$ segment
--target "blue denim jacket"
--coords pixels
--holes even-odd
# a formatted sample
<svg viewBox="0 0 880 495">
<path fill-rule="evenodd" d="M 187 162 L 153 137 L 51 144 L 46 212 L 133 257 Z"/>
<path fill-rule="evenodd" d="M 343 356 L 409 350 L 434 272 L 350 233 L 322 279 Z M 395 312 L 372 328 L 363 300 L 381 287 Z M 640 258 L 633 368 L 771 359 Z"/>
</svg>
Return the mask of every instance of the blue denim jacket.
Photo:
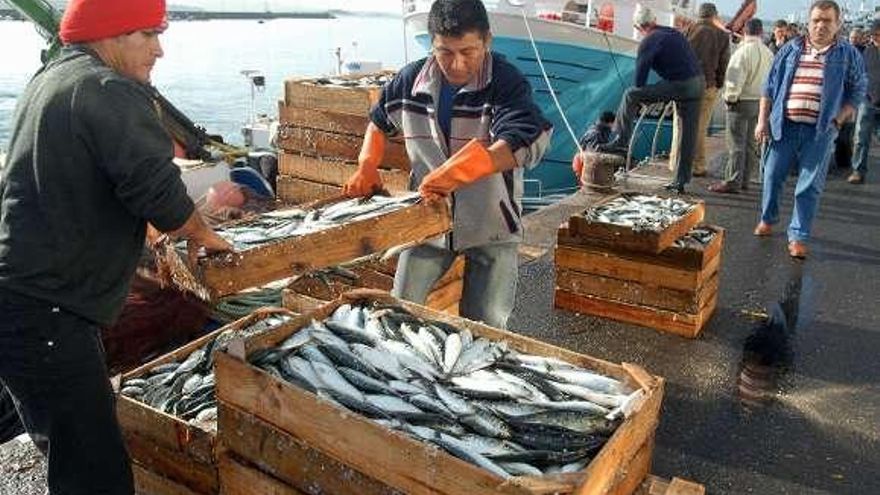
<svg viewBox="0 0 880 495">
<path fill-rule="evenodd" d="M 817 138 L 823 136 L 830 129 L 832 119 L 837 116 L 843 106 L 848 104 L 856 108 L 865 98 L 867 82 L 864 60 L 858 50 L 845 40 L 838 40 L 828 53 L 825 60 L 821 106 L 817 124 Z M 775 56 L 770 72 L 764 86 L 763 95 L 771 100 L 770 127 L 772 138 L 777 141 L 782 138 L 782 129 L 785 118 L 785 103 L 804 48 L 804 37 L 799 37 L 784 45 Z"/>
</svg>

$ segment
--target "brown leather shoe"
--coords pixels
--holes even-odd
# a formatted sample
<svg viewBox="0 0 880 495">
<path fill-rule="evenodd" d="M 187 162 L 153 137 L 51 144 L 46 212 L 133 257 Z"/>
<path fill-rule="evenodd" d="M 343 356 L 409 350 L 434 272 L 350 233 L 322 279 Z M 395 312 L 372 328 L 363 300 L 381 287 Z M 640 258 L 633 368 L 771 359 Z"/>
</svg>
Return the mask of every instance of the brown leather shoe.
<svg viewBox="0 0 880 495">
<path fill-rule="evenodd" d="M 739 192 L 738 188 L 734 184 L 727 182 L 718 182 L 708 186 L 707 189 L 712 192 L 717 193 L 730 194 Z"/>
<path fill-rule="evenodd" d="M 772 233 L 772 226 L 762 221 L 755 227 L 754 231 L 754 235 L 759 237 L 770 236 Z"/>
<path fill-rule="evenodd" d="M 806 259 L 808 251 L 806 244 L 802 242 L 798 241 L 791 241 L 788 245 L 788 250 L 791 257 L 799 259 Z"/>
</svg>

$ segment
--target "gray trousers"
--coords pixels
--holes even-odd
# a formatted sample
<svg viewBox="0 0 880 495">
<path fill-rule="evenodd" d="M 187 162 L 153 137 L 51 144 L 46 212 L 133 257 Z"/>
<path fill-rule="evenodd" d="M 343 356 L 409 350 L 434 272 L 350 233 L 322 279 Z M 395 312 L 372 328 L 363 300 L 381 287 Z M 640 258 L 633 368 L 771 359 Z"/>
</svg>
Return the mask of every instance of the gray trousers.
<svg viewBox="0 0 880 495">
<path fill-rule="evenodd" d="M 618 132 L 617 142 L 623 146 L 628 146 L 634 129 L 634 123 L 643 104 L 674 101 L 681 120 L 682 128 L 681 146 L 676 167 L 675 183 L 682 186 L 690 181 L 693 162 L 697 139 L 702 96 L 705 90 L 705 81 L 702 75 L 690 79 L 679 81 L 663 81 L 641 87 L 631 87 L 625 92 L 617 113 L 616 127 Z"/>
<path fill-rule="evenodd" d="M 461 302 L 459 308 L 461 316 L 476 321 L 481 321 L 492 327 L 505 328 L 514 306 L 518 273 L 518 243 L 504 243 L 470 248 L 461 252 L 465 257 L 464 283 Z M 399 260 L 392 293 L 396 297 L 423 305 L 431 289 L 450 267 L 458 253 L 432 245 L 426 244 L 408 250 L 402 253 Z"/>
<path fill-rule="evenodd" d="M 759 150 L 758 144 L 754 137 L 754 133 L 757 123 L 759 111 L 759 100 L 743 100 L 727 108 L 726 125 L 726 142 L 729 154 L 724 175 L 725 182 L 738 188 L 746 189 L 752 172 L 758 168 Z"/>
</svg>

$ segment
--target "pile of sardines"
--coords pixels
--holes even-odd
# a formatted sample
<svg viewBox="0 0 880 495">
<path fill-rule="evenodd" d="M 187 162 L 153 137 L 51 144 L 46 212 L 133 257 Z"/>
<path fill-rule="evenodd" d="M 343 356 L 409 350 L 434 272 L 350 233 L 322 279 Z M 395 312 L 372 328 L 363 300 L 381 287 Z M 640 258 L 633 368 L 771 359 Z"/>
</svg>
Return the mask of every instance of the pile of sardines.
<svg viewBox="0 0 880 495">
<path fill-rule="evenodd" d="M 635 231 L 659 231 L 678 221 L 697 206 L 679 198 L 642 195 L 622 196 L 587 211 L 584 216 L 588 221 L 604 223 L 628 227 Z"/>
<path fill-rule="evenodd" d="M 330 78 L 320 78 L 310 81 L 313 85 L 327 87 L 354 88 L 366 88 L 379 87 L 383 86 L 392 79 L 392 74 L 373 74 L 354 79 Z"/>
<path fill-rule="evenodd" d="M 314 321 L 273 348 L 256 351 L 247 360 L 267 372 L 307 390 L 336 405 L 357 412 L 385 426 L 431 444 L 502 477 L 574 472 L 584 468 L 642 396 L 641 390 L 633 391 L 620 381 L 557 359 L 519 353 L 509 348 L 507 344 L 474 337 L 470 331 L 442 322 L 423 319 L 398 306 L 343 304 L 326 321 Z"/>
<path fill-rule="evenodd" d="M 687 248 L 691 247 L 696 248 L 706 247 L 715 237 L 717 233 L 714 229 L 704 226 L 699 226 L 693 228 L 690 232 L 675 241 L 674 246 L 681 248 Z"/>
<path fill-rule="evenodd" d="M 255 217 L 217 230 L 218 234 L 233 245 L 236 251 L 242 251 L 280 240 L 310 233 L 347 223 L 389 213 L 417 203 L 420 195 L 414 193 L 408 195 L 392 197 L 376 195 L 368 198 L 358 198 L 346 200 L 322 207 L 311 209 L 294 208 L 263 213 Z"/>
<path fill-rule="evenodd" d="M 143 375 L 123 381 L 120 394 L 148 405 L 154 408 L 210 430 L 216 430 L 217 410 L 214 383 L 213 352 L 224 348 L 227 343 L 234 338 L 246 338 L 276 328 L 292 318 L 286 315 L 270 315 L 242 329 L 225 331 L 215 337 L 180 361 L 173 361 L 154 367 Z"/>
</svg>

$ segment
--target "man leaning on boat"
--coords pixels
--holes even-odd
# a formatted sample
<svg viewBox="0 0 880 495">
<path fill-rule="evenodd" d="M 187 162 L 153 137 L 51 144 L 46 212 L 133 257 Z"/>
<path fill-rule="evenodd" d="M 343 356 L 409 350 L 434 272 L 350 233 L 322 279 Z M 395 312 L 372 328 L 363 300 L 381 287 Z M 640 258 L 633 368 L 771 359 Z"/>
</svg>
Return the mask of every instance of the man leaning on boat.
<svg viewBox="0 0 880 495">
<path fill-rule="evenodd" d="M 443 239 L 412 248 L 401 255 L 393 291 L 396 296 L 422 304 L 432 286 L 445 272 L 458 254 L 465 255 L 464 286 L 460 308 L 462 316 L 504 328 L 513 308 L 516 289 L 518 245 L 522 238 L 521 207 L 524 168 L 538 165 L 550 142 L 551 126 L 531 99 L 531 86 L 520 72 L 500 55 L 490 51 L 492 38 L 487 12 L 480 0 L 437 0 L 432 4 L 427 25 L 433 45 L 431 56 L 405 66 L 384 89 L 377 105 L 373 109 L 359 159 L 359 168 L 343 189 L 351 197 L 371 194 L 382 187 L 377 168 L 381 164 L 386 137 L 403 135 L 412 168 L 410 185 L 429 200 L 451 200 L 454 220 L 452 232 Z"/>
<path fill-rule="evenodd" d="M 40 70 L 28 85 L 17 106 L 6 165 L 0 173 L 0 307 L 4 316 L 0 331 L 0 380 L 14 399 L 22 421 L 37 447 L 48 457 L 48 482 L 50 494 L 86 495 L 107 494 L 131 495 L 134 491 L 130 466 L 115 413 L 115 401 L 108 378 L 98 327 L 112 324 L 119 314 L 144 244 L 147 222 L 164 231 L 188 238 L 192 249 L 227 250 L 231 247 L 208 228 L 194 208 L 174 163 L 172 140 L 162 127 L 146 87 L 155 61 L 163 54 L 158 38 L 165 28 L 165 0 L 71 0 L 60 25 L 60 36 L 65 45 L 59 57 Z"/>
</svg>

